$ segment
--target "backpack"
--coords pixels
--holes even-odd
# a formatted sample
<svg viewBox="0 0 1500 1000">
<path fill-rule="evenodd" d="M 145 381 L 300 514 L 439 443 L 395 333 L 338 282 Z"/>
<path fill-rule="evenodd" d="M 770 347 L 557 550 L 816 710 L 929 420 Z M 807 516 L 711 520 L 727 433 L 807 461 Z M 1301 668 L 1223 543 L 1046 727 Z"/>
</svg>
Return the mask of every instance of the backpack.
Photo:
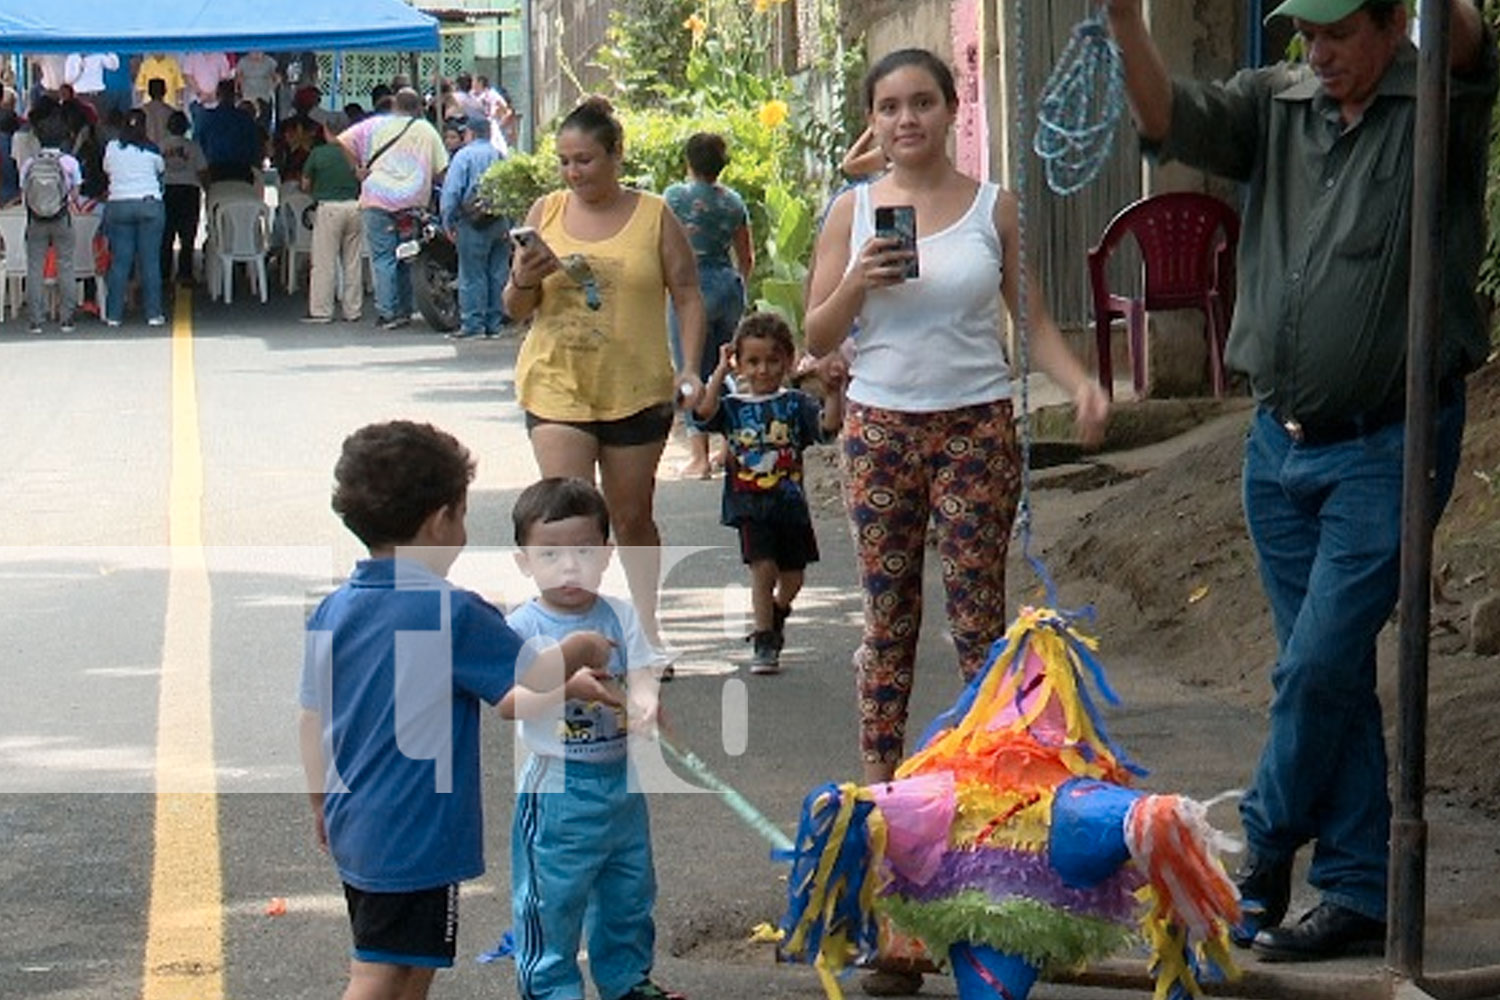
<svg viewBox="0 0 1500 1000">
<path fill-rule="evenodd" d="M 23 200 L 28 210 L 34 218 L 42 220 L 54 219 L 63 215 L 67 207 L 67 183 L 59 151 L 44 149 L 37 153 L 30 164 L 23 190 Z"/>
<path fill-rule="evenodd" d="M 473 192 L 461 202 L 460 211 L 464 219 L 472 226 L 478 229 L 487 228 L 501 218 L 492 211 L 489 201 L 481 193 L 477 184 Z"/>
</svg>

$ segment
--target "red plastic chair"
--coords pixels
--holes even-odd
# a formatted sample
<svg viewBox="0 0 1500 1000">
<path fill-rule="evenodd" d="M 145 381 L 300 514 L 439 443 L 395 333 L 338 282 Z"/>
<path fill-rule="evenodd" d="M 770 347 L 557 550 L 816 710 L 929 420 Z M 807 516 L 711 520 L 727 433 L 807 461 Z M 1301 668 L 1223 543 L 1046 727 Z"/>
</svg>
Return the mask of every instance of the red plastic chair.
<svg viewBox="0 0 1500 1000">
<path fill-rule="evenodd" d="M 1112 320 L 1119 317 L 1126 322 L 1133 385 L 1138 398 L 1145 393 L 1147 381 L 1145 340 L 1147 312 L 1194 308 L 1204 312 L 1212 389 L 1216 398 L 1225 392 L 1224 352 L 1233 305 L 1235 253 L 1241 227 L 1237 211 L 1220 199 L 1197 192 L 1175 192 L 1150 196 L 1125 207 L 1108 224 L 1098 244 L 1087 252 L 1094 309 L 1099 380 L 1106 393 L 1112 396 L 1113 376 L 1110 349 Z M 1133 236 L 1141 253 L 1143 293 L 1138 297 L 1112 294 L 1106 271 L 1107 260 L 1127 235 Z"/>
</svg>

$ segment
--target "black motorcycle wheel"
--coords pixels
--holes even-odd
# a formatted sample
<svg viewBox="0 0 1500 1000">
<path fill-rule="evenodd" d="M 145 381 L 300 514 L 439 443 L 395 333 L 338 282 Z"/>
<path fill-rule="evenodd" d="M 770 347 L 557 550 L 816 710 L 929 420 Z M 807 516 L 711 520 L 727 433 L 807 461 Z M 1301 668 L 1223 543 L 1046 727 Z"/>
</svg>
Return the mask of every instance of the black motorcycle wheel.
<svg viewBox="0 0 1500 1000">
<path fill-rule="evenodd" d="M 418 310 L 430 326 L 438 332 L 445 333 L 457 330 L 461 324 L 457 298 L 457 276 L 455 271 L 436 260 L 432 254 L 423 251 L 412 263 L 413 296 Z"/>
</svg>

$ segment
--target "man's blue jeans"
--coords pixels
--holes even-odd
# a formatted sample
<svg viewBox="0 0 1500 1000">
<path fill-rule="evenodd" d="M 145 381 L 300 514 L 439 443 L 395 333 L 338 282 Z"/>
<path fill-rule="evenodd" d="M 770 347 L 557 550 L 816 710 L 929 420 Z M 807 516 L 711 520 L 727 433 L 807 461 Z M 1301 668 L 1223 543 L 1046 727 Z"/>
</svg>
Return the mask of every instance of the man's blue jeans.
<svg viewBox="0 0 1500 1000">
<path fill-rule="evenodd" d="M 477 228 L 460 219 L 456 227 L 456 245 L 459 263 L 458 276 L 458 298 L 462 331 L 474 334 L 497 334 L 505 321 L 501 297 L 509 273 L 511 246 L 506 221 L 499 220 L 484 228 Z"/>
<path fill-rule="evenodd" d="M 379 319 L 409 319 L 413 311 L 413 301 L 410 270 L 406 262 L 397 260 L 396 249 L 401 239 L 396 226 L 396 214 L 379 208 L 364 208 L 362 214 L 367 245 L 369 249 L 377 315 Z"/>
<path fill-rule="evenodd" d="M 1401 420 L 1364 436 L 1326 446 L 1297 445 L 1270 412 L 1262 408 L 1255 416 L 1246 446 L 1243 487 L 1244 506 L 1278 640 L 1268 735 L 1251 787 L 1239 809 L 1250 848 L 1267 859 L 1287 858 L 1308 840 L 1316 841 L 1309 879 L 1327 901 L 1379 920 L 1385 917 L 1390 809 L 1381 707 L 1376 694 L 1376 640 L 1398 598 L 1405 424 Z M 1436 512 L 1441 512 L 1451 493 L 1461 445 L 1465 411 L 1462 389 L 1436 413 Z"/>
</svg>

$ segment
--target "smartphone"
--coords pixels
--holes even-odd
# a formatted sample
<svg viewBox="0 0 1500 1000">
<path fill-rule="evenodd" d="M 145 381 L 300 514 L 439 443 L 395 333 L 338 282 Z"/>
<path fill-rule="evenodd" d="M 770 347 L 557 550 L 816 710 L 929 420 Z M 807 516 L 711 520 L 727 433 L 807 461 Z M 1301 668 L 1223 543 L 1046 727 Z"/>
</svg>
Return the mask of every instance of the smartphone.
<svg viewBox="0 0 1500 1000">
<path fill-rule="evenodd" d="M 524 226 L 511 229 L 509 234 L 511 239 L 517 246 L 528 249 L 535 248 L 540 248 L 549 253 L 551 252 L 534 227 Z"/>
<path fill-rule="evenodd" d="M 919 266 L 917 254 L 915 208 L 909 205 L 879 206 L 875 209 L 875 230 L 878 238 L 898 240 L 901 249 L 911 252 L 903 278 L 912 279 L 919 277 Z"/>
</svg>

